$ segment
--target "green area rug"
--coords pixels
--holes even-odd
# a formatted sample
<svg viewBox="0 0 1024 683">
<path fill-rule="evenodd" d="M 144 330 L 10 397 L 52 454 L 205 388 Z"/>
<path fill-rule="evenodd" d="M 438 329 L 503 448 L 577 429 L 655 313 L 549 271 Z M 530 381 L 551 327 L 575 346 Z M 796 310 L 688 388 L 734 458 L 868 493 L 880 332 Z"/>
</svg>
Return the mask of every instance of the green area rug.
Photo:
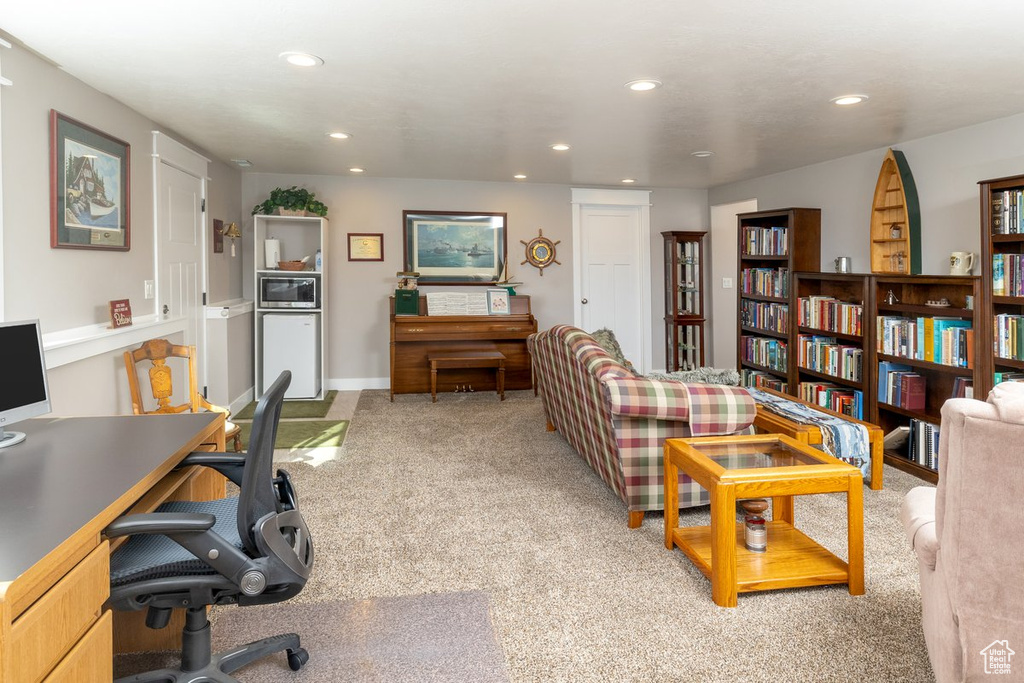
<svg viewBox="0 0 1024 683">
<path fill-rule="evenodd" d="M 299 448 L 340 447 L 343 441 L 350 421 L 291 420 L 279 422 L 275 448 Z M 244 450 L 248 448 L 248 439 L 251 428 L 251 423 L 238 423 L 240 427 Z"/>
<path fill-rule="evenodd" d="M 283 403 L 281 419 L 305 418 L 321 418 L 326 416 L 337 394 L 337 390 L 330 390 L 324 399 L 311 401 L 301 400 L 290 400 Z M 251 420 L 254 414 L 257 403 L 253 401 L 236 414 L 231 417 L 238 420 Z"/>
</svg>

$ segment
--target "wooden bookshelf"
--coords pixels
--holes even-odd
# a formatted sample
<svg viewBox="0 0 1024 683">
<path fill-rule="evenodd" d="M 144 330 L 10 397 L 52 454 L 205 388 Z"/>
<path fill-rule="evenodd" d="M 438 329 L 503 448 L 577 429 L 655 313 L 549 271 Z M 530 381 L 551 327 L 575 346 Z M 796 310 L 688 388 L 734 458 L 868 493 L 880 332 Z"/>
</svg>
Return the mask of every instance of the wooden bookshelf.
<svg viewBox="0 0 1024 683">
<path fill-rule="evenodd" d="M 919 203 L 915 184 L 904 154 L 897 150 L 889 149 L 883 162 L 876 185 L 872 207 L 870 238 L 871 269 L 873 273 L 892 274 L 909 274 L 921 272 L 921 247 Z"/>
<path fill-rule="evenodd" d="M 1009 353 L 999 354 L 997 344 L 1001 333 L 1006 334 L 1012 321 L 1019 320 L 1012 332 L 1024 331 L 1024 230 L 1024 174 L 1008 177 L 980 181 L 981 239 L 981 275 L 982 291 L 977 324 L 981 337 L 984 341 L 983 371 L 975 395 L 983 399 L 995 383 L 996 374 L 1009 372 L 1024 373 L 1024 355 L 1019 352 L 1020 344 Z M 1002 279 L 1002 287 L 998 286 L 998 279 Z M 1009 339 L 1003 339 L 1004 347 Z M 997 317 L 1002 324 L 997 326 Z"/>
<path fill-rule="evenodd" d="M 797 382 L 795 394 L 801 396 L 800 384 L 828 382 L 841 390 L 861 391 L 861 420 L 869 417 L 869 403 L 874 391 L 874 376 L 870 363 L 874 341 L 874 329 L 872 314 L 873 278 L 866 274 L 823 273 L 799 271 L 792 276 L 795 295 L 794 319 L 798 342 L 801 337 L 822 337 L 834 339 L 837 349 L 855 349 L 860 359 L 860 374 L 855 378 L 832 374 L 826 369 L 801 361 L 798 353 L 796 369 Z"/>
<path fill-rule="evenodd" d="M 797 271 L 818 271 L 820 267 L 820 208 L 787 208 L 738 214 L 738 280 L 737 363 L 746 384 L 755 383 L 751 373 L 761 373 L 774 382 L 785 383 L 787 392 L 794 392 L 798 380 L 794 345 L 797 335 L 794 315 L 795 289 L 792 285 L 792 274 Z M 747 350 L 752 347 L 774 349 L 776 355 L 784 348 L 785 362 L 772 367 L 765 364 L 760 356 L 752 356 Z M 765 274 L 767 279 L 777 280 L 780 286 L 770 291 L 764 287 L 750 286 L 751 279 L 744 274 L 754 271 Z M 751 312 L 760 312 L 759 318 L 786 318 L 787 324 L 757 325 L 750 317 Z M 776 273 L 777 278 L 767 277 Z"/>
<path fill-rule="evenodd" d="M 953 395 L 956 380 L 972 380 L 976 396 L 982 383 L 982 371 L 986 354 L 975 314 L 982 291 L 981 278 L 970 276 L 877 276 L 872 278 L 873 292 L 870 296 L 874 308 L 870 323 L 875 326 L 870 365 L 872 396 L 869 421 L 880 426 L 886 433 L 915 419 L 938 425 L 942 404 Z M 909 355 L 909 351 L 896 353 L 882 351 L 887 339 L 877 328 L 879 316 L 905 319 L 921 326 L 926 318 L 949 318 L 961 324 L 969 323 L 974 335 L 973 351 L 969 358 L 963 354 L 970 367 L 925 360 Z M 919 410 L 911 410 L 879 399 L 880 386 L 879 363 L 885 361 L 906 365 L 925 379 L 924 408 Z M 910 460 L 905 454 L 885 451 L 886 463 L 933 483 L 937 482 L 937 470 Z M 946 299 L 950 305 L 941 307 L 927 304 Z"/>
</svg>

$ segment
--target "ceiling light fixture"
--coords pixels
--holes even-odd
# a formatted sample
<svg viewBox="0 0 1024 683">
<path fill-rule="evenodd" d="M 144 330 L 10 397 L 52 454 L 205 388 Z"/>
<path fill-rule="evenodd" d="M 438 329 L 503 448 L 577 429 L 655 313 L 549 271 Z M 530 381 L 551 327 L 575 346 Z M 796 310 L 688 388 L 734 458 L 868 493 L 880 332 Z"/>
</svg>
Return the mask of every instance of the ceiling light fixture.
<svg viewBox="0 0 1024 683">
<path fill-rule="evenodd" d="M 253 166 L 253 164 L 250 160 L 244 159 L 231 159 L 232 163 L 234 163 L 238 166 L 242 168 L 248 168 Z"/>
<path fill-rule="evenodd" d="M 713 156 L 714 152 L 707 150 L 696 151 L 691 153 L 692 156 L 699 158 L 707 158 Z"/>
<path fill-rule="evenodd" d="M 338 131 L 339 132 L 332 132 L 327 135 L 332 138 L 342 140 L 349 139 L 353 136 L 350 133 Z"/>
<path fill-rule="evenodd" d="M 627 184 L 631 184 L 636 182 L 636 180 L 631 178 L 626 178 L 621 180 L 621 182 Z"/>
<path fill-rule="evenodd" d="M 324 64 L 324 59 L 311 54 L 298 52 L 281 52 L 278 57 L 292 65 L 302 67 L 312 67 L 319 66 Z"/>
<path fill-rule="evenodd" d="M 654 79 L 638 79 L 626 83 L 624 87 L 634 91 L 649 91 L 661 87 L 662 82 Z"/>
<path fill-rule="evenodd" d="M 523 180 L 527 178 L 528 177 L 524 174 L 517 174 L 513 176 L 513 178 L 519 180 Z"/>
<path fill-rule="evenodd" d="M 353 167 L 349 169 L 350 172 L 355 173 L 363 173 L 365 169 L 357 167 Z"/>
<path fill-rule="evenodd" d="M 566 151 L 570 149 L 570 145 L 562 143 L 551 144 L 550 147 L 551 149 L 557 151 Z"/>
<path fill-rule="evenodd" d="M 861 103 L 869 99 L 867 95 L 859 94 L 851 94 L 837 97 L 831 99 L 830 102 L 839 106 L 848 106 Z"/>
</svg>

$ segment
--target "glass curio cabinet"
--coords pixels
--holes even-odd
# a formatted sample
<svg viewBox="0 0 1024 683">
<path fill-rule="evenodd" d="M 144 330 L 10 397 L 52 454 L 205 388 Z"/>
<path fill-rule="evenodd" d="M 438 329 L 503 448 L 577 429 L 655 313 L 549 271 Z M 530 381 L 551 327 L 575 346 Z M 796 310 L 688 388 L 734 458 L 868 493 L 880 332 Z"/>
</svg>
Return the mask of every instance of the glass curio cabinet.
<svg viewBox="0 0 1024 683">
<path fill-rule="evenodd" d="M 706 232 L 700 231 L 669 231 L 661 233 L 664 239 L 665 291 L 666 359 L 668 371 L 691 370 L 704 365 L 704 334 L 705 324 L 703 286 L 703 242 Z"/>
</svg>

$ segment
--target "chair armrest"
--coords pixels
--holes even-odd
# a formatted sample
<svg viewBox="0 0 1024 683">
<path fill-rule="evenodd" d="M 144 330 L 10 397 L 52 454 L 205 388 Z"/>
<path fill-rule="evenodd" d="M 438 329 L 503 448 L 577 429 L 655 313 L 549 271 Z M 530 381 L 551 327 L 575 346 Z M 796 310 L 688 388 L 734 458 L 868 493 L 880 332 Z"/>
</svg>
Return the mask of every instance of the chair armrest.
<svg viewBox="0 0 1024 683">
<path fill-rule="evenodd" d="M 623 416 L 674 421 L 686 421 L 689 417 L 689 403 L 688 394 L 683 383 L 672 381 L 656 380 L 640 377 L 624 377 L 608 376 L 600 380 L 608 400 L 611 414 Z"/>
<path fill-rule="evenodd" d="M 247 459 L 247 454 L 216 452 L 192 452 L 179 463 L 178 467 L 195 466 L 202 466 L 212 468 L 227 478 L 235 484 L 241 487 L 244 469 Z"/>
<path fill-rule="evenodd" d="M 104 534 L 109 538 L 138 534 L 158 534 L 165 535 L 175 533 L 197 533 L 204 532 L 212 528 L 215 522 L 214 515 L 207 513 L 145 513 L 124 516 L 115 520 L 104 530 Z"/>
<path fill-rule="evenodd" d="M 612 414 L 640 418 L 689 422 L 691 433 L 695 436 L 734 434 L 748 428 L 756 416 L 756 404 L 745 389 L 731 386 L 706 384 L 686 383 L 670 380 L 658 380 L 640 377 L 628 378 L 611 377 L 601 380 L 607 396 Z"/>
<path fill-rule="evenodd" d="M 935 502 L 937 489 L 930 487 L 917 487 L 908 491 L 901 504 L 900 517 L 905 529 L 907 537 L 921 564 L 931 569 L 935 568 L 939 545 L 936 532 L 935 515 Z"/>
</svg>

